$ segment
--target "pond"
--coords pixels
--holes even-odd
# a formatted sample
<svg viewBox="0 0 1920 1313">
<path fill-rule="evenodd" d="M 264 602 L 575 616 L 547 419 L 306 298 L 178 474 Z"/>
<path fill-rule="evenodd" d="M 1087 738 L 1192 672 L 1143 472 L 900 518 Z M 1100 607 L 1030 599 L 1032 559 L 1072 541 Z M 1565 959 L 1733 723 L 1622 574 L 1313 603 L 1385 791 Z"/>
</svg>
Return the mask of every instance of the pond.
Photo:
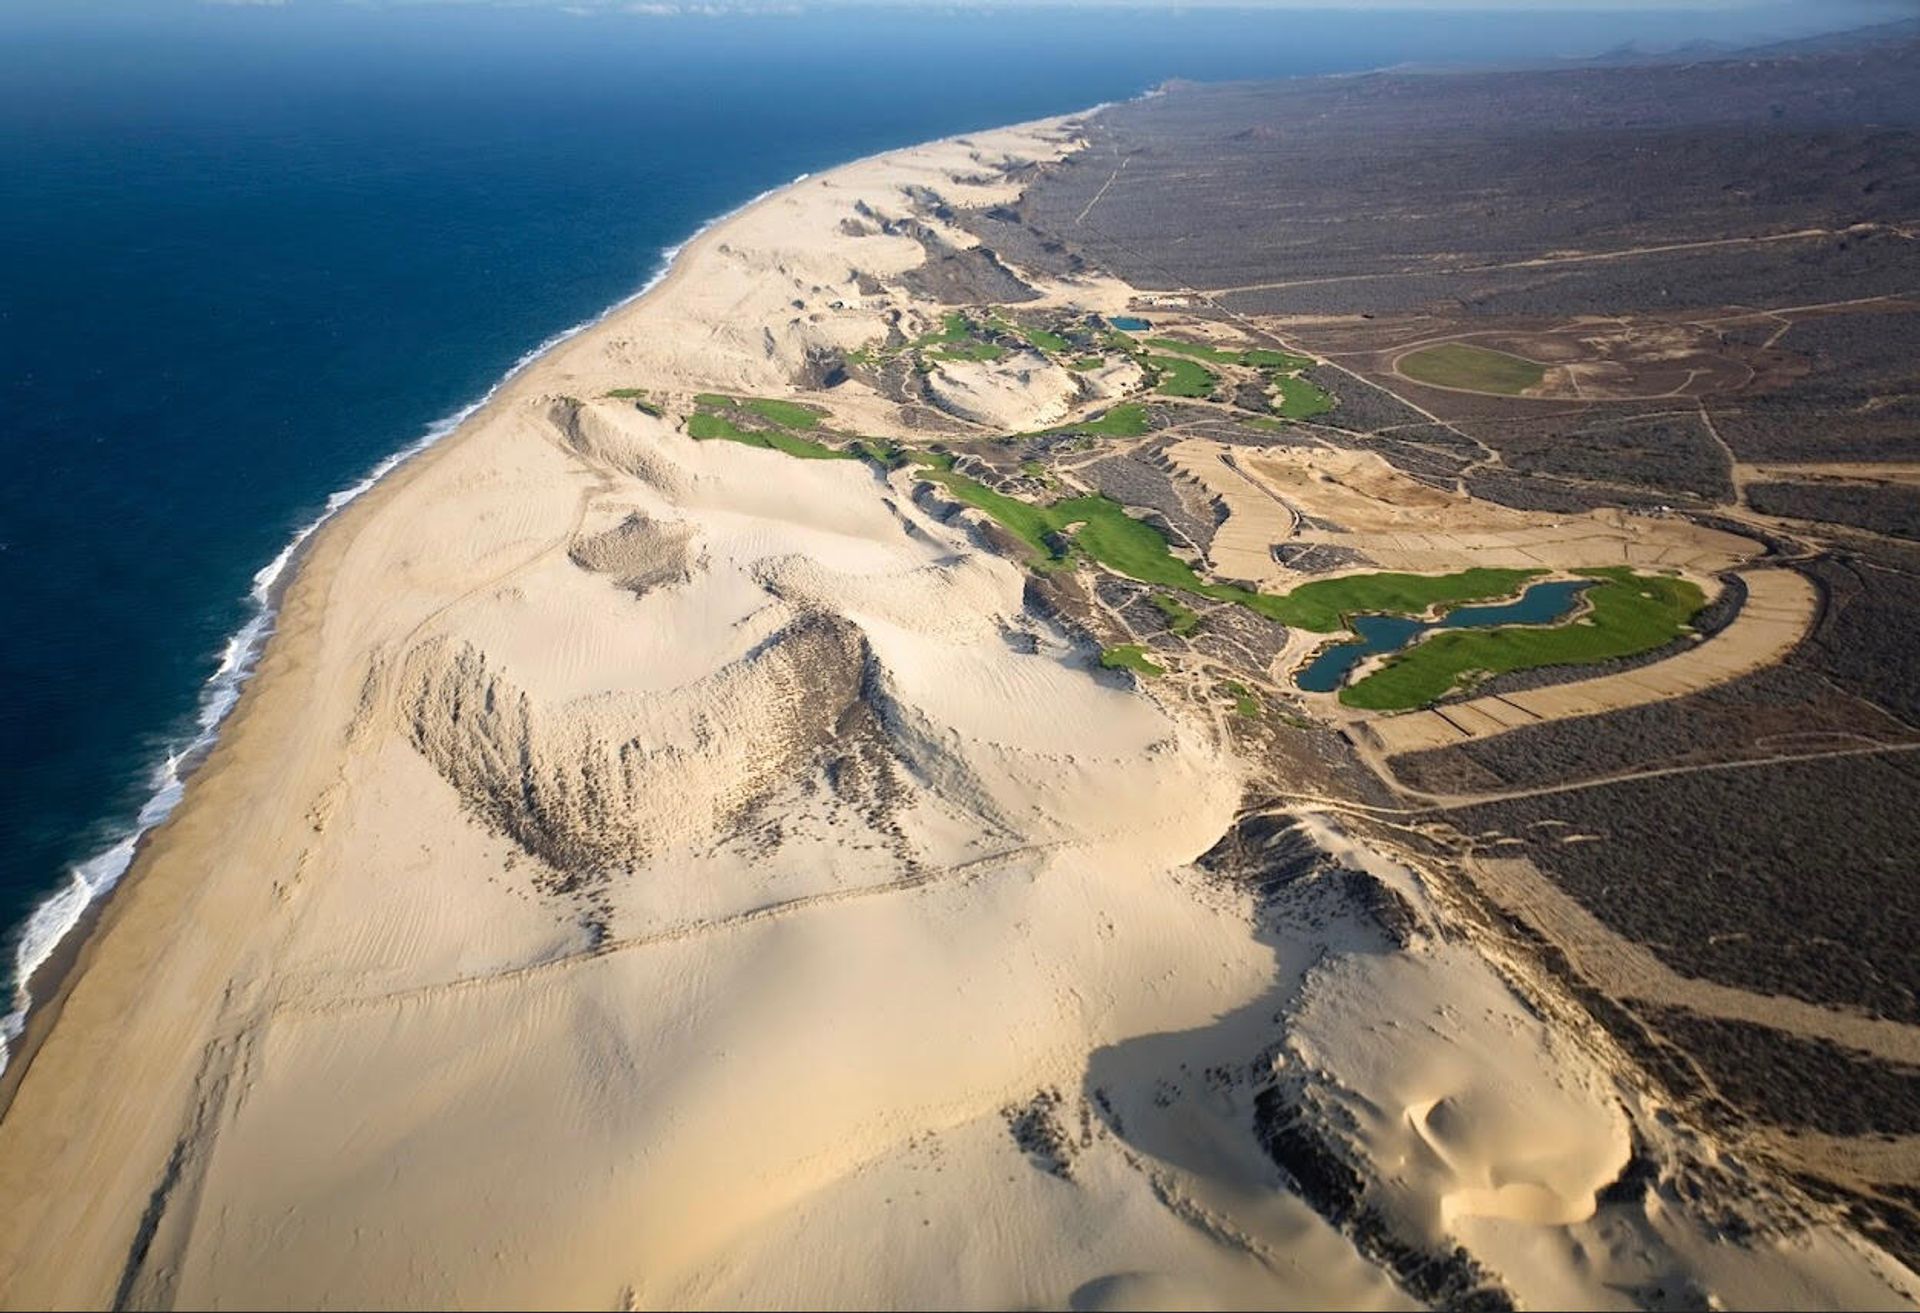
<svg viewBox="0 0 1920 1313">
<path fill-rule="evenodd" d="M 1432 629 L 1489 628 L 1507 625 L 1542 625 L 1556 622 L 1572 612 L 1582 591 L 1592 586 L 1593 580 L 1539 582 L 1527 588 L 1517 600 L 1504 603 L 1455 607 L 1437 622 L 1384 614 L 1357 615 L 1350 622 L 1358 640 L 1327 646 L 1297 674 L 1295 682 L 1305 692 L 1330 693 L 1339 689 L 1353 670 L 1370 656 L 1401 650 Z"/>
<path fill-rule="evenodd" d="M 1147 331 L 1151 326 L 1148 320 L 1132 317 L 1113 317 L 1110 322 L 1114 328 L 1124 332 L 1135 333 Z"/>
</svg>

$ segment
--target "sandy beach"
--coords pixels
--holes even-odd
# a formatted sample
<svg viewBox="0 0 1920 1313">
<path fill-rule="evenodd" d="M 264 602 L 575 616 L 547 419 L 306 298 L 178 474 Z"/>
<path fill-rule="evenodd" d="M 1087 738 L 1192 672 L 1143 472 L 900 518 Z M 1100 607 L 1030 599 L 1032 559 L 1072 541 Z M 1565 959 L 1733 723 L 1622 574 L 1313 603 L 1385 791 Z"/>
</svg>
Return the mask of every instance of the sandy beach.
<svg viewBox="0 0 1920 1313">
<path fill-rule="evenodd" d="M 971 246 L 925 199 L 966 210 L 1017 199 L 1020 171 L 1076 148 L 1072 117 L 972 135 L 863 160 L 776 191 L 690 241 L 660 284 L 521 370 L 454 434 L 393 472 L 314 535 L 284 596 L 274 637 L 218 744 L 99 918 L 0 1124 L 0 1303 L 7 1307 L 1414 1306 L 1357 1235 L 1291 1189 L 1275 1155 L 1287 1132 L 1261 1091 L 1282 1087 L 1386 1166 L 1371 1208 L 1527 1302 L 1625 1306 L 1661 1282 L 1750 1305 L 1905 1307 L 1916 1291 L 1907 1271 L 1837 1227 L 1790 1228 L 1746 1246 L 1660 1198 L 1608 1201 L 1658 1110 L 1466 938 L 1405 856 L 1350 841 L 1337 814 L 1306 809 L 1260 843 L 1298 856 L 1285 894 L 1263 893 L 1218 856 L 1243 816 L 1250 766 L 1219 733 L 1114 671 L 1028 604 L 1026 572 L 895 471 L 688 437 L 681 422 L 701 392 L 790 398 L 815 359 L 937 324 L 942 310 L 903 281 L 931 248 Z M 1050 374 L 952 370 L 956 410 L 1015 431 L 1051 423 L 1071 392 Z M 846 432 L 912 436 L 899 405 L 854 381 L 833 389 L 833 424 Z M 1043 303 L 1124 311 L 1133 289 L 1093 272 L 1072 282 L 1029 276 Z"/>
</svg>

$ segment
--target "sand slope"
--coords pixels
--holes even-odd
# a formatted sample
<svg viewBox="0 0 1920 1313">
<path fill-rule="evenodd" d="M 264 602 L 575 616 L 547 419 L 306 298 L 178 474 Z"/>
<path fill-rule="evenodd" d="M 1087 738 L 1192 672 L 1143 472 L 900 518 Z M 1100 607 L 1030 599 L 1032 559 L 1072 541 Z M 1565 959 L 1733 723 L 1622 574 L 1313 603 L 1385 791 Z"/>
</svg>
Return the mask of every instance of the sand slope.
<svg viewBox="0 0 1920 1313">
<path fill-rule="evenodd" d="M 154 835 L 0 1126 L 0 1303 L 13 1307 L 969 1305 L 1407 1307 L 1413 1286 L 1351 1223 L 1289 1187 L 1275 1130 L 1283 1121 L 1360 1176 L 1364 1205 L 1420 1251 L 1449 1256 L 1464 1279 L 1532 1299 L 1617 1304 L 1671 1273 L 1809 1304 L 1891 1303 L 1912 1289 L 1907 1274 L 1833 1231 L 1779 1228 L 1780 1252 L 1715 1253 L 1705 1222 L 1663 1196 L 1602 1210 L 1647 1111 L 1596 1054 L 1551 1024 L 1444 922 L 1414 869 L 1351 842 L 1326 818 L 1284 824 L 1234 863 L 1218 859 L 1254 767 L 1025 608 L 1021 571 L 917 506 L 902 475 L 690 438 L 607 393 L 635 385 L 672 400 L 708 388 L 783 394 L 814 349 L 872 341 L 905 296 L 857 291 L 859 270 L 885 283 L 923 257 L 919 244 L 845 219 L 907 213 L 916 186 L 961 205 L 1009 199 L 1001 166 L 1069 150 L 1073 126 L 1053 121 L 884 156 L 787 188 L 689 246 L 667 283 L 525 371 L 461 431 L 330 523 L 302 565 L 257 682 L 175 818 Z M 836 418 L 887 432 L 890 404 L 850 383 L 834 395 Z M 1609 1250 L 1600 1226 L 1640 1228 Z"/>
</svg>

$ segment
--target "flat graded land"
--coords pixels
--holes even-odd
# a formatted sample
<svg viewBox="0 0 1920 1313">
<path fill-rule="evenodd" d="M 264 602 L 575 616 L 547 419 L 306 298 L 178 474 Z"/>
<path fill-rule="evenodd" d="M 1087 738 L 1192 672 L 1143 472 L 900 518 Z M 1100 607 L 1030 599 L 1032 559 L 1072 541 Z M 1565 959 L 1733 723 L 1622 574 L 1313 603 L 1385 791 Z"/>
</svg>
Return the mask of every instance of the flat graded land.
<svg viewBox="0 0 1920 1313">
<path fill-rule="evenodd" d="M 1761 550 L 1753 540 L 1672 517 L 1627 515 L 1607 507 L 1562 513 L 1515 508 L 1419 480 L 1375 452 L 1288 445 L 1241 451 L 1220 443 L 1194 438 L 1168 449 L 1168 459 L 1223 500 L 1230 514 L 1272 524 L 1275 500 L 1303 518 L 1287 537 L 1268 546 L 1330 547 L 1352 552 L 1389 570 L 1440 572 L 1466 565 L 1571 569 L 1620 565 L 1684 569 L 1700 576 L 1732 568 L 1752 559 Z"/>
</svg>

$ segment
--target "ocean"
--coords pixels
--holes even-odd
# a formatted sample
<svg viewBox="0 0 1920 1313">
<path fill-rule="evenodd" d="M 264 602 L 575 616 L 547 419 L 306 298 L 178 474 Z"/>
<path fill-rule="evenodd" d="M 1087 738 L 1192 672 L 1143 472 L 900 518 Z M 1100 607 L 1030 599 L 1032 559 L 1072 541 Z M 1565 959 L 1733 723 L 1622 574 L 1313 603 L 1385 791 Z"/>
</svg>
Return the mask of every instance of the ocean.
<svg viewBox="0 0 1920 1313">
<path fill-rule="evenodd" d="M 702 222 L 798 175 L 890 147 L 1134 96 L 1168 78 L 1211 80 L 1352 71 L 1400 63 L 1589 56 L 1623 43 L 1787 36 L 1898 15 L 1897 4 L 1777 5 L 1739 11 L 1502 14 L 1094 9 L 917 11 L 841 8 L 757 15 L 597 13 L 522 8 L 14 0 L 0 12 L 0 517 L 0 932 L 14 987 L 126 862 L 133 835 L 178 797 L 178 763 L 210 738 L 268 629 L 267 589 L 292 540 L 385 462 L 443 430 L 530 350 L 637 290 Z"/>
</svg>

